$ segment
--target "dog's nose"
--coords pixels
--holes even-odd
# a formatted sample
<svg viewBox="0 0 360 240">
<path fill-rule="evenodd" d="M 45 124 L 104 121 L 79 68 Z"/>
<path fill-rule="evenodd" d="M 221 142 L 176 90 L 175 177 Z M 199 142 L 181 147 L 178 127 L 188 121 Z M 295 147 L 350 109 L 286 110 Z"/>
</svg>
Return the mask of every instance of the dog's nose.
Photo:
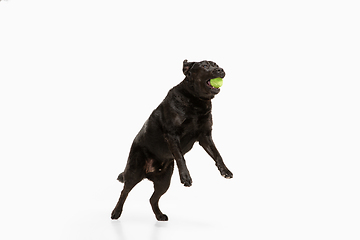
<svg viewBox="0 0 360 240">
<path fill-rule="evenodd" d="M 215 71 L 216 74 L 223 78 L 225 75 L 225 73 L 223 69 L 221 68 L 216 68 Z"/>
</svg>

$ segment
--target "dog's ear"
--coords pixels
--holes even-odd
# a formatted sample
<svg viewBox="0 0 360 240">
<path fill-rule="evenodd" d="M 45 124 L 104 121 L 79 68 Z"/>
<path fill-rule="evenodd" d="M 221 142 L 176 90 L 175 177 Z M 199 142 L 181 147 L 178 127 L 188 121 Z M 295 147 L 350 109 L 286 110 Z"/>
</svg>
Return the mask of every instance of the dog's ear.
<svg viewBox="0 0 360 240">
<path fill-rule="evenodd" d="M 183 72 L 185 76 L 188 76 L 190 74 L 189 70 L 191 69 L 194 64 L 194 62 L 187 62 L 189 61 L 185 59 L 183 62 Z"/>
</svg>

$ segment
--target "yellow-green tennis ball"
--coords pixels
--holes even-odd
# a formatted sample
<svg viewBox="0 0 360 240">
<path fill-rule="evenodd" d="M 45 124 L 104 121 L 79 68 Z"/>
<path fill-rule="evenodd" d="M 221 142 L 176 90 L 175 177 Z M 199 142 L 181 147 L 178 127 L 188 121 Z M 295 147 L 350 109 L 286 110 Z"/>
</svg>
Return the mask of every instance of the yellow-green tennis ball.
<svg viewBox="0 0 360 240">
<path fill-rule="evenodd" d="M 220 88 L 223 84 L 223 79 L 221 78 L 213 78 L 215 79 L 211 79 L 210 82 L 211 85 L 216 88 Z"/>
</svg>

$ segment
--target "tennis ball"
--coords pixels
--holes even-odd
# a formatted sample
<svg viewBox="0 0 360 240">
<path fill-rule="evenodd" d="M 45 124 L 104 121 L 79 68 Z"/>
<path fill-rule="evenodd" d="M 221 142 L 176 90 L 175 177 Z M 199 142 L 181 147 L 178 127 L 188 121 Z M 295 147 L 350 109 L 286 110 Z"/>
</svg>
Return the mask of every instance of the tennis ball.
<svg viewBox="0 0 360 240">
<path fill-rule="evenodd" d="M 220 88 L 223 84 L 223 79 L 221 78 L 213 78 L 215 79 L 211 79 L 210 82 L 211 85 L 216 88 Z"/>
</svg>

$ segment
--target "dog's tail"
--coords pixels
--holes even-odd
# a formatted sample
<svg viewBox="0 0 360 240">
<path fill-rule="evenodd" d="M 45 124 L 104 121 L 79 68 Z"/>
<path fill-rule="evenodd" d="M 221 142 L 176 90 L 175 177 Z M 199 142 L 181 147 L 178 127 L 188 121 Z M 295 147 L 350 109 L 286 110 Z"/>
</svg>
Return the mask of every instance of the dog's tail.
<svg viewBox="0 0 360 240">
<path fill-rule="evenodd" d="M 122 183 L 124 183 L 124 172 L 123 172 L 121 173 L 120 173 L 117 179 L 119 181 Z"/>
</svg>

